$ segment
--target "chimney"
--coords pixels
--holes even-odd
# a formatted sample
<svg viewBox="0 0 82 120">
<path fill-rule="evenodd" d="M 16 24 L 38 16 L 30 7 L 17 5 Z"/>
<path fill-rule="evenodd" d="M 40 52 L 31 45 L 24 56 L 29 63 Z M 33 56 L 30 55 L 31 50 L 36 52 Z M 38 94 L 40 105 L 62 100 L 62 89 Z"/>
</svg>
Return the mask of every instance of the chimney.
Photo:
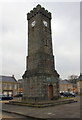
<svg viewBox="0 0 82 120">
<path fill-rule="evenodd" d="M 14 78 L 14 75 L 11 76 Z"/>
</svg>

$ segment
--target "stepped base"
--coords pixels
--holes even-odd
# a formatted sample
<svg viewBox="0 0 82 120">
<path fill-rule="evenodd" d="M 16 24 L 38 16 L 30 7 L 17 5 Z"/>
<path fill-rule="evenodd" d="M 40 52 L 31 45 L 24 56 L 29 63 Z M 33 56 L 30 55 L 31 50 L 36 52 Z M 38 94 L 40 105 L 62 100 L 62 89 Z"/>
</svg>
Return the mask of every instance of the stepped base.
<svg viewBox="0 0 82 120">
<path fill-rule="evenodd" d="M 64 100 L 57 100 L 53 101 L 39 102 L 32 102 L 28 103 L 17 101 L 11 101 L 8 103 L 5 104 L 10 104 L 22 106 L 33 107 L 35 107 L 40 108 L 53 106 L 57 105 L 68 104 L 76 102 L 78 102 L 73 99 L 66 99 Z"/>
</svg>

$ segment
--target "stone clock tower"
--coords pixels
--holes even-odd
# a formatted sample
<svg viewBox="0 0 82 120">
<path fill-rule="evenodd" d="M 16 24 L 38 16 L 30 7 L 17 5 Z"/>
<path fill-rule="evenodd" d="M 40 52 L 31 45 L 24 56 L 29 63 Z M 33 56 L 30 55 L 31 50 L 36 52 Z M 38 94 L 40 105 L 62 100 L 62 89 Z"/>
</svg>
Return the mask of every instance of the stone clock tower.
<svg viewBox="0 0 82 120">
<path fill-rule="evenodd" d="M 23 76 L 23 100 L 39 101 L 42 100 L 57 99 L 59 95 L 59 82 L 58 84 L 59 75 L 55 69 L 54 59 L 52 47 L 52 43 L 51 26 L 51 13 L 49 12 L 39 5 L 37 5 L 34 9 L 30 11 L 31 12 L 27 14 L 28 26 L 28 54 L 26 64 L 26 70 Z"/>
</svg>

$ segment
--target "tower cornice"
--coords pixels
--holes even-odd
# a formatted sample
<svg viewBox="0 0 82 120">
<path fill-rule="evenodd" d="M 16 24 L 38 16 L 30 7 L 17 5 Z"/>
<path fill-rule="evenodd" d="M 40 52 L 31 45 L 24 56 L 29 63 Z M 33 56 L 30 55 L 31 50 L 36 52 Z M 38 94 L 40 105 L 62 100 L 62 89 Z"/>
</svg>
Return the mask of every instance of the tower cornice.
<svg viewBox="0 0 82 120">
<path fill-rule="evenodd" d="M 51 19 L 51 15 L 50 11 L 49 13 L 47 9 L 46 11 L 44 7 L 40 7 L 42 6 L 38 4 L 34 9 L 33 7 L 33 11 L 32 9 L 28 14 L 27 12 L 27 20 L 29 20 L 37 14 L 39 13 L 49 18 L 50 19 Z"/>
</svg>

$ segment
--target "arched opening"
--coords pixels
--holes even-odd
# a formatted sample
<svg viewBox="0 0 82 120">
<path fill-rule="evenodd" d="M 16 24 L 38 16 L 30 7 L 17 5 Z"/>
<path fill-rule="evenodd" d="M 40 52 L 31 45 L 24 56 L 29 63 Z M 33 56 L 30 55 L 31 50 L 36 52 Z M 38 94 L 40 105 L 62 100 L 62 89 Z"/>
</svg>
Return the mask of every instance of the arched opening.
<svg viewBox="0 0 82 120">
<path fill-rule="evenodd" d="M 53 85 L 48 85 L 48 97 L 50 100 L 53 99 Z"/>
</svg>

